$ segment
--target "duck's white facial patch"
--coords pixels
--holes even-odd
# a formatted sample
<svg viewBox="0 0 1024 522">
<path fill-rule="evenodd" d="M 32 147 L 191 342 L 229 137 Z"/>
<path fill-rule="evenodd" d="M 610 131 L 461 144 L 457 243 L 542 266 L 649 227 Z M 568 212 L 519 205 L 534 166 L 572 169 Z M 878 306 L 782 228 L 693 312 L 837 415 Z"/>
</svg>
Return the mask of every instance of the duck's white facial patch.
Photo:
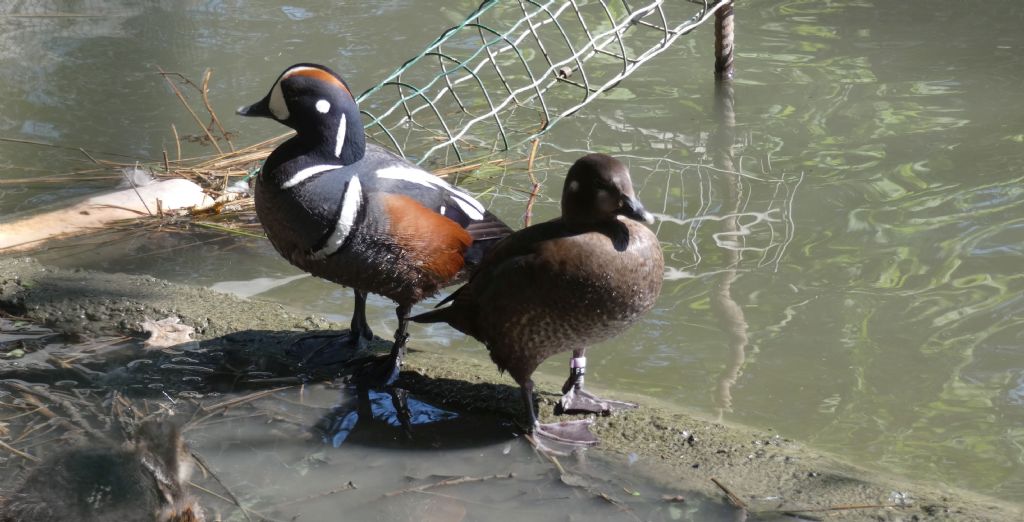
<svg viewBox="0 0 1024 522">
<path fill-rule="evenodd" d="M 397 165 L 378 170 L 376 173 L 379 178 L 393 179 L 400 180 L 435 189 L 447 191 L 452 199 L 467 216 L 474 220 L 481 220 L 484 216 L 484 209 L 482 205 L 470 196 L 457 189 L 439 177 L 422 170 L 405 166 Z"/>
<path fill-rule="evenodd" d="M 279 80 L 273 87 L 271 91 L 268 107 L 275 118 L 282 121 L 288 119 L 290 114 L 285 99 L 284 100 L 282 89 Z"/>
<path fill-rule="evenodd" d="M 568 191 L 572 192 L 576 192 L 579 188 L 579 182 L 575 180 L 571 180 L 568 186 Z"/>
<path fill-rule="evenodd" d="M 331 235 L 323 248 L 311 254 L 311 258 L 315 260 L 323 259 L 339 250 L 352 229 L 362 203 L 362 197 L 361 184 L 358 177 L 354 177 L 349 181 L 344 194 L 338 221 Z"/>
<path fill-rule="evenodd" d="M 309 178 L 326 171 L 337 169 L 343 167 L 340 165 L 317 165 L 305 168 L 299 171 L 284 183 L 281 186 L 282 189 L 288 189 L 302 182 Z"/>
<path fill-rule="evenodd" d="M 331 105 L 329 101 L 321 99 L 316 102 L 315 106 L 317 111 L 323 114 L 330 112 Z"/>
<path fill-rule="evenodd" d="M 334 155 L 340 158 L 346 136 L 347 122 L 344 112 L 341 116 L 336 136 Z"/>
</svg>

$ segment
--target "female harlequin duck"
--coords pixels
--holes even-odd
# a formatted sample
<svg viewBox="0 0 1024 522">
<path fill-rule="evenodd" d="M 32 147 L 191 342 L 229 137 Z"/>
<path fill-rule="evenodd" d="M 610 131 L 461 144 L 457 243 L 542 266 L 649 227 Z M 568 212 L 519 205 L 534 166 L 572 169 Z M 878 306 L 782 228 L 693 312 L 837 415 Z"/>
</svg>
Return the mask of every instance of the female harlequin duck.
<svg viewBox="0 0 1024 522">
<path fill-rule="evenodd" d="M 598 442 L 588 428 L 590 419 L 539 425 L 534 413 L 531 375 L 542 361 L 559 352 L 573 350 L 573 370 L 566 382 L 558 410 L 602 412 L 636 405 L 600 399 L 582 389 L 586 347 L 619 334 L 653 306 L 662 286 L 664 262 L 657 236 L 640 222 L 653 223 L 653 217 L 635 197 L 628 170 L 621 162 L 606 154 L 590 154 L 576 161 L 567 174 L 561 202 L 562 217 L 524 229 L 505 238 L 490 251 L 471 280 L 446 299 L 452 305 L 413 317 L 416 322 L 445 322 L 483 342 L 500 370 L 507 370 L 520 386 L 535 435 L 543 445 L 543 438 L 569 444 L 590 445 Z"/>
<path fill-rule="evenodd" d="M 381 294 L 397 302 L 398 327 L 391 354 L 372 382 L 386 385 L 396 378 L 405 349 L 408 314 L 415 303 L 469 274 L 488 248 L 512 231 L 469 195 L 385 149 L 366 142 L 359 110 L 346 81 L 325 66 L 299 63 L 282 72 L 265 98 L 236 112 L 241 115 L 269 117 L 294 129 L 298 134 L 272 151 L 255 182 L 255 203 L 258 216 L 274 248 L 292 264 L 316 276 L 354 288 L 356 302 L 347 343 L 358 349 L 374 337 L 364 317 L 367 293 Z"/>
</svg>

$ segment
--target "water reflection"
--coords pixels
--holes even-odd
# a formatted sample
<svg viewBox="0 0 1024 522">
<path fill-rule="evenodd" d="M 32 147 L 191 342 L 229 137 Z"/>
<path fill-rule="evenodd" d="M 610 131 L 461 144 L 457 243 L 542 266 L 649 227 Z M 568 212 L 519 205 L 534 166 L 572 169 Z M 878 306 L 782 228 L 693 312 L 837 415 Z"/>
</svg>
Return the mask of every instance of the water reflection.
<svg viewBox="0 0 1024 522">
<path fill-rule="evenodd" d="M 398 430 L 392 430 L 400 433 L 403 438 L 414 439 L 414 430 L 436 423 L 454 421 L 460 417 L 456 412 L 444 410 L 413 397 L 409 397 L 407 392 L 400 388 L 390 388 L 384 391 L 349 386 L 343 391 L 341 404 L 332 410 L 331 414 L 321 422 L 325 425 L 325 438 L 336 448 L 341 446 L 349 437 L 357 427 L 367 427 L 375 421 Z M 477 430 L 472 430 L 475 437 Z"/>
</svg>

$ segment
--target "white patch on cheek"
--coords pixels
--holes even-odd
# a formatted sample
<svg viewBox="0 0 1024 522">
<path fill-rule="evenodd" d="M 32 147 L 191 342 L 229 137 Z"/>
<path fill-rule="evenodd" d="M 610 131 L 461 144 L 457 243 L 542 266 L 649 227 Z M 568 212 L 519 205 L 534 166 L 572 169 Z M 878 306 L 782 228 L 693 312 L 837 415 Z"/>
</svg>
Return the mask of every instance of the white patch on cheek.
<svg viewBox="0 0 1024 522">
<path fill-rule="evenodd" d="M 268 106 L 275 118 L 282 121 L 288 119 L 290 114 L 285 99 L 284 99 L 280 83 L 281 82 L 277 82 L 272 89 Z"/>
<path fill-rule="evenodd" d="M 575 180 L 570 181 L 570 182 L 568 186 L 568 190 L 571 192 L 576 192 L 579 188 L 579 182 Z"/>
<path fill-rule="evenodd" d="M 614 209 L 618 207 L 619 203 L 614 201 L 614 199 L 608 191 L 604 189 L 598 189 L 596 192 L 596 196 L 595 198 L 598 206 L 603 209 Z"/>
<path fill-rule="evenodd" d="M 330 111 L 331 105 L 327 100 L 322 99 L 317 101 L 315 106 L 318 112 L 325 114 Z"/>
</svg>

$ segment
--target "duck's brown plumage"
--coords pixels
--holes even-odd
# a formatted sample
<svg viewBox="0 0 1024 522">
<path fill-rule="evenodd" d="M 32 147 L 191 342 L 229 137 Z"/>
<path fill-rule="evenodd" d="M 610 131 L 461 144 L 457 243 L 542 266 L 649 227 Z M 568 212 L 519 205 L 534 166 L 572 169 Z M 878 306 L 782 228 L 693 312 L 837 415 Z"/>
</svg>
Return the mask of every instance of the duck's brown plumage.
<svg viewBox="0 0 1024 522">
<path fill-rule="evenodd" d="M 523 229 L 502 240 L 487 254 L 476 274 L 452 296 L 450 306 L 413 317 L 417 322 L 445 322 L 485 343 L 494 362 L 524 386 L 538 365 L 550 356 L 563 351 L 580 350 L 621 333 L 652 308 L 661 290 L 664 267 L 663 256 L 656 235 L 638 220 L 651 218 L 635 198 L 628 172 L 622 162 L 603 154 L 592 154 L 579 159 L 570 170 L 563 193 L 563 217 Z"/>
</svg>

